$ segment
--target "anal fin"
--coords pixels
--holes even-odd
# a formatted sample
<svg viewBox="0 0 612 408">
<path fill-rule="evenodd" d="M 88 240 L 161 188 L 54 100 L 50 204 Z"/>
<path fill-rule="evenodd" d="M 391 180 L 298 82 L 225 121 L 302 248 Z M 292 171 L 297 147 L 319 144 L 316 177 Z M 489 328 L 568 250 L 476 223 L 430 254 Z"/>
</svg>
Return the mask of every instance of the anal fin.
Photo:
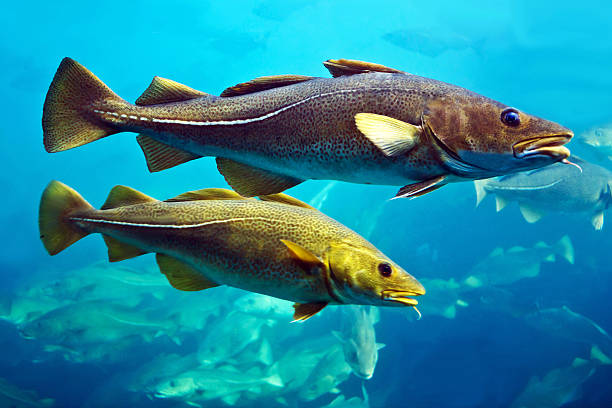
<svg viewBox="0 0 612 408">
<path fill-rule="evenodd" d="M 505 198 L 503 198 L 498 195 L 497 194 L 495 198 L 496 202 L 496 211 L 498 212 L 500 211 L 507 206 L 508 202 Z"/>
<path fill-rule="evenodd" d="M 234 161 L 234 160 L 218 157 L 216 160 L 219 172 L 223 175 L 228 184 L 239 194 L 244 197 L 249 197 L 274 194 L 279 193 L 304 181 L 290 176 L 279 174 Z"/>
<path fill-rule="evenodd" d="M 413 184 L 407 185 L 401 188 L 393 199 L 400 198 L 413 198 L 424 195 L 437 189 L 445 185 L 446 184 L 442 182 L 446 179 L 446 176 L 440 176 Z"/>
<path fill-rule="evenodd" d="M 534 223 L 538 221 L 542 218 L 543 214 L 539 211 L 528 206 L 524 205 L 520 205 L 520 210 L 523 217 L 528 223 Z"/>
<path fill-rule="evenodd" d="M 192 160 L 203 157 L 168 145 L 158 141 L 146 135 L 141 134 L 137 136 L 137 140 L 145 156 L 148 168 L 150 172 L 155 172 L 167 169 Z"/>
<path fill-rule="evenodd" d="M 139 248 L 129 244 L 124 243 L 114 238 L 107 235 L 103 235 L 103 238 L 108 249 L 108 257 L 110 262 L 116 262 L 136 257 L 147 253 L 147 252 Z"/>
<path fill-rule="evenodd" d="M 171 285 L 175 288 L 184 291 L 197 291 L 215 287 L 220 285 L 211 281 L 190 266 L 175 258 L 164 254 L 156 253 L 156 260 L 161 271 L 166 277 Z"/>
<path fill-rule="evenodd" d="M 291 322 L 301 321 L 305 321 L 319 312 L 325 307 L 327 306 L 327 302 L 314 302 L 312 303 L 295 303 L 293 306 L 295 310 L 293 316 L 294 320 Z"/>
</svg>

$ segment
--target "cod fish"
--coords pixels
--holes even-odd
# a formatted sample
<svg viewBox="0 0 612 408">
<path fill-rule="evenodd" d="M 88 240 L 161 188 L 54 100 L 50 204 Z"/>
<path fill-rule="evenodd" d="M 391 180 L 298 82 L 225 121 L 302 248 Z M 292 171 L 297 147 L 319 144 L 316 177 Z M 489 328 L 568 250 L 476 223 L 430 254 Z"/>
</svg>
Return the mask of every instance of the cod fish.
<svg viewBox="0 0 612 408">
<path fill-rule="evenodd" d="M 612 160 L 612 122 L 609 123 L 595 126 L 580 134 L 580 141 L 594 149 L 599 156 L 604 156 L 608 158 L 608 160 Z"/>
<path fill-rule="evenodd" d="M 516 246 L 506 250 L 499 246 L 491 252 L 488 257 L 477 263 L 472 269 L 469 276 L 464 281 L 465 286 L 473 288 L 480 288 L 484 286 L 498 286 L 509 285 L 524 278 L 533 278 L 539 275 L 541 262 L 555 262 L 557 254 L 572 264 L 574 263 L 574 250 L 570 239 L 567 235 L 551 246 L 543 242 L 539 242 L 530 248 Z"/>
<path fill-rule="evenodd" d="M 49 152 L 63 151 L 121 132 L 136 132 L 150 171 L 160 171 L 203 156 L 214 156 L 219 170 L 231 187 L 244 197 L 279 193 L 308 179 L 326 179 L 365 184 L 403 185 L 396 197 L 415 197 L 432 191 L 450 182 L 491 177 L 540 167 L 568 158 L 569 150 L 563 146 L 574 135 L 569 129 L 547 120 L 541 119 L 459 87 L 376 64 L 346 59 L 329 60 L 324 63 L 334 78 L 286 75 L 260 77 L 231 87 L 215 97 L 170 80 L 157 77 L 133 105 L 122 99 L 83 66 L 70 58 L 64 58 L 47 92 L 42 119 L 45 149 Z"/>
<path fill-rule="evenodd" d="M 475 185 L 477 196 L 477 206 L 488 193 L 495 194 L 497 211 L 501 211 L 509 202 L 516 201 L 525 220 L 530 223 L 537 222 L 546 211 L 568 212 L 579 212 L 591 214 L 591 223 L 596 230 L 601 230 L 604 222 L 604 212 L 612 203 L 612 172 L 602 167 L 585 161 L 577 157 L 572 157 L 571 161 L 577 166 L 569 166 L 562 164 L 556 164 L 528 172 L 507 175 L 497 179 L 476 180 Z"/>
<path fill-rule="evenodd" d="M 0 377 L 0 406 L 10 408 L 36 408 L 51 407 L 55 405 L 55 401 L 50 398 L 43 398 L 41 399 L 35 391 L 22 389 L 10 383 L 5 379 Z"/>
<path fill-rule="evenodd" d="M 342 327 L 340 332 L 332 332 L 341 342 L 346 363 L 348 363 L 353 373 L 358 377 L 362 379 L 368 379 L 372 378 L 378 359 L 378 351 L 386 345 L 376 342 L 375 324 L 379 321 L 379 314 L 378 310 L 372 307 L 360 306 L 350 306 L 342 310 Z"/>
<path fill-rule="evenodd" d="M 412 297 L 426 293 L 424 287 L 414 278 L 359 235 L 304 203 L 284 194 L 264 196 L 261 200 L 247 199 L 230 190 L 208 189 L 188 192 L 166 201 L 158 201 L 123 185 L 113 188 L 101 210 L 96 210 L 71 188 L 53 180 L 44 191 L 40 204 L 39 221 L 41 239 L 49 254 L 54 255 L 90 233 L 102 233 L 108 248 L 110 262 L 131 258 L 149 252 L 155 252 L 158 265 L 172 286 L 180 290 L 195 291 L 225 285 L 296 302 L 294 320 L 306 320 L 330 304 L 367 304 L 385 306 L 416 306 L 419 302 Z"/>
</svg>

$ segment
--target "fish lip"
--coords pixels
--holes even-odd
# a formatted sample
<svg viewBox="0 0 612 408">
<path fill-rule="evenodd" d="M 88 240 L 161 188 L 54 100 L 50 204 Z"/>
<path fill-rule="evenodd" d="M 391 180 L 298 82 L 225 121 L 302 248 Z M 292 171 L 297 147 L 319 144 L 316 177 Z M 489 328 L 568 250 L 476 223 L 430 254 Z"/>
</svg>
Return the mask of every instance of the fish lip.
<svg viewBox="0 0 612 408">
<path fill-rule="evenodd" d="M 424 290 L 422 291 L 416 291 L 396 290 L 388 289 L 382 291 L 381 295 L 381 299 L 385 301 L 389 301 L 393 302 L 400 303 L 407 306 L 415 306 L 419 303 L 417 300 L 410 297 L 411 296 L 419 296 L 425 294 Z"/>
<path fill-rule="evenodd" d="M 570 141 L 573 135 L 569 133 L 550 136 L 533 138 L 515 143 L 512 147 L 513 151 L 515 157 L 521 159 L 537 156 L 547 156 L 561 160 L 570 156 L 570 150 L 563 146 L 563 145 Z"/>
</svg>

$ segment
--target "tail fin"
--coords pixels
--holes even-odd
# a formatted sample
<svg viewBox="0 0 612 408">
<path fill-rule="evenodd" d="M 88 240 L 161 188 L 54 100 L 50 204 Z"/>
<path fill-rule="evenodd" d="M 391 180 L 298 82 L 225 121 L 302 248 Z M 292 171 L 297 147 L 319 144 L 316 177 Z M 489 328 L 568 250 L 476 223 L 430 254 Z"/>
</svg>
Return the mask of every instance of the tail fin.
<svg viewBox="0 0 612 408">
<path fill-rule="evenodd" d="M 59 152 L 86 144 L 118 132 L 117 130 L 95 118 L 87 109 L 92 103 L 113 100 L 124 101 L 118 96 L 92 73 L 79 63 L 69 58 L 64 58 L 60 64 L 48 91 L 43 108 L 43 116 L 42 123 L 45 149 L 49 152 Z"/>
<path fill-rule="evenodd" d="M 474 180 L 474 184 L 477 198 L 476 199 L 476 207 L 480 204 L 487 194 L 487 193 L 484 187 L 486 183 L 486 179 L 481 179 L 477 180 Z"/>
<path fill-rule="evenodd" d="M 570 264 L 574 264 L 574 249 L 571 241 L 568 235 L 564 235 L 555 245 L 555 252 L 566 259 Z"/>
<path fill-rule="evenodd" d="M 42 194 L 39 210 L 39 223 L 40 237 L 46 249 L 50 255 L 54 255 L 60 252 L 89 233 L 71 224 L 67 217 L 76 211 L 94 208 L 88 202 L 83 199 L 79 193 L 62 183 L 57 181 L 51 181 Z"/>
</svg>

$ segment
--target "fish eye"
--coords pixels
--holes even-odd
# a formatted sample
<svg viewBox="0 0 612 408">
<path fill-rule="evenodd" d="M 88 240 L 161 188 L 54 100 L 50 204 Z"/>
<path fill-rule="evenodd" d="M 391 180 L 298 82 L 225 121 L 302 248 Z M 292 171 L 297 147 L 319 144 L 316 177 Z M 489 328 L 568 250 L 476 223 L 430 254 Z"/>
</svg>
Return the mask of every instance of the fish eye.
<svg viewBox="0 0 612 408">
<path fill-rule="evenodd" d="M 519 125 L 520 125 L 520 117 L 519 113 L 516 109 L 512 108 L 508 108 L 504 110 L 503 110 L 501 114 L 501 121 L 505 124 L 509 126 L 515 127 Z"/>
<path fill-rule="evenodd" d="M 390 264 L 386 262 L 385 262 L 378 264 L 378 270 L 383 277 L 389 277 L 392 273 L 392 268 Z"/>
</svg>

